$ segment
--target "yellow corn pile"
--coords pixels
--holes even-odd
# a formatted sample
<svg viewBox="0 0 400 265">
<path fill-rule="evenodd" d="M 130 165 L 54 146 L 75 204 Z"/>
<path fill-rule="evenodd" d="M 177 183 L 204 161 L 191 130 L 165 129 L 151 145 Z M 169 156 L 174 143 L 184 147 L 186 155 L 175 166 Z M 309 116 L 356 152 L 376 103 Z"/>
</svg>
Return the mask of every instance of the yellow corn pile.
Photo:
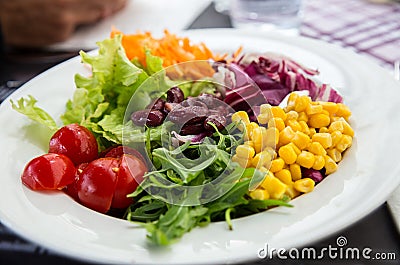
<svg viewBox="0 0 400 265">
<path fill-rule="evenodd" d="M 320 170 L 325 169 L 325 176 L 337 171 L 337 164 L 342 158 L 342 153 L 351 146 L 354 132 L 348 121 L 351 112 L 347 106 L 341 103 L 313 101 L 307 96 L 301 96 L 295 93 L 291 93 L 288 98 L 287 106 L 283 108 L 266 104 L 260 106 L 260 113 L 257 118 L 258 123 L 250 121 L 246 112 L 242 111 L 237 112 L 232 115 L 232 121 L 238 123 L 238 128 L 244 132 L 245 142 L 237 147 L 235 155 L 232 157 L 232 161 L 237 162 L 242 168 L 253 167 L 265 173 L 265 178 L 259 187 L 255 190 L 250 192 L 250 196 L 255 199 L 279 199 L 286 195 L 293 199 L 303 193 L 311 192 L 314 188 L 315 184 L 314 180 L 302 176 L 302 168 Z"/>
</svg>

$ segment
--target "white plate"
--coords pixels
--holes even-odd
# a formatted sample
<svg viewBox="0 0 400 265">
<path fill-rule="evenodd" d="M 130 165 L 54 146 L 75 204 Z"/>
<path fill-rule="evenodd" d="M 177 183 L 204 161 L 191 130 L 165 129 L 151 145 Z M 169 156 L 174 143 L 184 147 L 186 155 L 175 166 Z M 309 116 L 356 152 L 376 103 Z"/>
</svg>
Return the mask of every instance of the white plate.
<svg viewBox="0 0 400 265">
<path fill-rule="evenodd" d="M 20 175 L 26 163 L 32 158 L 45 152 L 47 147 L 37 144 L 31 137 L 33 127 L 27 119 L 11 109 L 8 99 L 0 107 L 0 146 L 2 154 L 0 161 L 0 218 L 2 222 L 20 235 L 48 248 L 71 257 L 96 262 L 126 264 L 136 263 L 155 264 L 195 264 L 237 262 L 257 260 L 257 252 L 267 243 L 270 248 L 286 248 L 303 246 L 330 235 L 362 218 L 383 202 L 399 183 L 400 163 L 398 163 L 400 114 L 397 105 L 400 100 L 400 85 L 384 70 L 364 58 L 342 49 L 314 40 L 228 30 L 200 30 L 182 33 L 197 41 L 204 41 L 211 49 L 219 51 L 234 51 L 241 45 L 249 52 L 279 51 L 306 65 L 320 69 L 322 81 L 329 83 L 338 88 L 353 112 L 351 121 L 356 133 L 353 146 L 346 154 L 337 171 L 317 186 L 314 192 L 300 197 L 292 201 L 294 208 L 278 208 L 262 213 L 233 221 L 234 231 L 228 231 L 225 222 L 214 223 L 205 228 L 196 228 L 171 247 L 160 250 L 149 248 L 145 239 L 145 231 L 128 222 L 103 215 L 90 210 L 76 203 L 62 193 L 40 193 L 29 190 L 21 184 Z M 73 76 L 76 72 L 84 73 L 88 71 L 80 64 L 80 58 L 75 58 L 53 68 L 30 81 L 11 96 L 14 100 L 32 93 L 39 101 L 39 105 L 57 117 L 63 112 L 65 102 L 74 92 Z"/>
</svg>

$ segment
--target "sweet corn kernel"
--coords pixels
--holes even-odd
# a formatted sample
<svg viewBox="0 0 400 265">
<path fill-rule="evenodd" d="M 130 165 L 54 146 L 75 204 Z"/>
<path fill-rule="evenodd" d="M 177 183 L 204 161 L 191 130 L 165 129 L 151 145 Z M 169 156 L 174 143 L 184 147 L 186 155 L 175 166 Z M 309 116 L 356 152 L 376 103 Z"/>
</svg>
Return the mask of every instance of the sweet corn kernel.
<svg viewBox="0 0 400 265">
<path fill-rule="evenodd" d="M 271 105 L 269 104 L 263 104 L 261 105 L 260 106 L 260 114 L 266 114 L 270 115 L 272 114 L 271 109 Z"/>
<path fill-rule="evenodd" d="M 322 143 L 316 142 L 311 142 L 307 149 L 312 153 L 316 155 L 322 155 L 322 156 L 326 155 L 326 151 L 324 147 L 320 144 Z"/>
<path fill-rule="evenodd" d="M 336 171 L 338 166 L 336 163 L 330 156 L 326 155 L 325 157 L 324 155 L 325 163 L 325 167 L 324 165 L 326 172 L 325 170 L 326 175 L 328 175 Z"/>
<path fill-rule="evenodd" d="M 238 145 L 236 149 L 236 155 L 241 158 L 248 159 L 254 158 L 255 152 L 254 148 L 248 145 Z"/>
<path fill-rule="evenodd" d="M 278 144 L 279 140 L 279 131 L 278 129 L 274 127 L 269 127 L 271 128 L 266 129 L 264 142 L 263 143 L 263 147 L 274 147 Z"/>
<path fill-rule="evenodd" d="M 295 135 L 295 133 L 291 127 L 286 127 L 280 132 L 279 137 L 279 143 L 280 145 L 284 145 L 290 143 L 291 141 Z"/>
<path fill-rule="evenodd" d="M 277 178 L 275 177 L 271 177 L 268 173 L 261 185 L 269 194 L 271 199 L 281 199 L 285 192 L 287 187 L 287 185 L 282 182 Z"/>
<path fill-rule="evenodd" d="M 256 154 L 252 160 L 251 161 L 252 166 L 256 168 L 264 167 L 269 168 L 271 164 L 272 158 L 270 154 L 271 153 L 265 152 L 261 152 L 257 154 Z"/>
<path fill-rule="evenodd" d="M 287 185 L 286 192 L 285 190 L 285 195 L 289 196 L 292 199 L 300 195 L 300 192 L 298 191 L 294 188 L 294 184 L 292 183 L 291 185 Z"/>
<path fill-rule="evenodd" d="M 325 115 L 330 116 L 330 113 L 328 111 L 324 110 L 323 109 L 321 113 Z"/>
<path fill-rule="evenodd" d="M 299 131 L 301 131 L 302 127 L 301 126 L 297 120 L 287 120 L 286 125 L 291 127 L 292 128 L 294 132 Z"/>
<path fill-rule="evenodd" d="M 318 129 L 320 130 L 317 132 L 322 133 L 330 133 L 328 128 L 326 127 L 322 127 Z"/>
<path fill-rule="evenodd" d="M 264 114 L 259 114 L 257 117 L 257 121 L 261 124 L 266 124 L 270 121 L 271 117 L 272 116 L 266 113 L 262 113 Z"/>
<path fill-rule="evenodd" d="M 302 129 L 301 128 L 301 132 L 305 133 L 306 135 L 310 135 L 310 128 L 308 126 L 306 121 L 304 121 L 300 120 L 299 123 Z"/>
<path fill-rule="evenodd" d="M 280 131 L 282 131 L 285 127 L 285 125 L 284 120 L 278 117 L 277 118 L 273 118 L 269 120 L 268 125 L 269 129 L 270 127 L 274 127 L 276 128 Z"/>
<path fill-rule="evenodd" d="M 232 156 L 231 160 L 234 162 L 238 163 L 242 168 L 247 168 L 251 166 L 251 161 L 247 159 L 242 159 L 244 158 L 239 157 L 235 154 L 236 155 Z"/>
<path fill-rule="evenodd" d="M 325 102 L 319 101 L 321 102 L 317 102 L 323 107 L 323 109 L 327 111 L 332 115 L 336 113 L 339 107 L 336 103 L 332 102 Z"/>
<path fill-rule="evenodd" d="M 289 144 L 283 146 L 279 148 L 279 149 L 278 153 L 281 158 L 285 161 L 285 163 L 289 164 L 293 164 L 296 160 L 297 159 L 297 155 L 293 148 L 293 146 Z"/>
<path fill-rule="evenodd" d="M 329 132 L 331 132 L 331 133 L 335 131 L 343 132 L 344 128 L 343 123 L 339 120 L 335 121 L 334 121 L 330 124 L 329 128 Z"/>
<path fill-rule="evenodd" d="M 301 122 L 300 121 L 308 122 L 308 115 L 304 112 L 300 112 L 298 115 L 297 121 Z"/>
<path fill-rule="evenodd" d="M 342 157 L 341 152 L 339 151 L 335 148 L 331 149 L 328 149 L 327 151 L 327 155 L 331 157 L 336 163 L 340 161 L 341 161 Z"/>
<path fill-rule="evenodd" d="M 296 112 L 300 112 L 305 111 L 310 104 L 311 102 L 311 98 L 307 96 L 301 96 L 296 99 L 294 109 Z"/>
<path fill-rule="evenodd" d="M 300 149 L 304 149 L 310 144 L 311 140 L 306 134 L 300 131 L 297 131 L 292 139 L 292 142 Z"/>
<path fill-rule="evenodd" d="M 292 142 L 287 145 L 290 145 L 292 147 L 296 154 L 297 155 L 299 155 L 301 152 L 301 150 Z"/>
<path fill-rule="evenodd" d="M 312 141 L 314 142 L 318 142 L 322 145 L 324 149 L 326 149 L 332 146 L 332 138 L 330 134 L 328 133 L 315 133 L 312 137 Z"/>
<path fill-rule="evenodd" d="M 251 138 L 254 143 L 254 148 L 256 152 L 257 153 L 261 152 L 263 146 L 263 142 L 265 142 L 266 137 L 266 128 L 264 127 L 256 127 L 258 128 L 254 128 L 251 133 Z"/>
<path fill-rule="evenodd" d="M 306 109 L 306 111 L 305 109 L 307 115 L 311 115 L 321 113 L 323 109 L 324 108 L 320 105 L 315 105 L 309 104 Z"/>
<path fill-rule="evenodd" d="M 271 162 L 271 164 L 270 171 L 274 173 L 279 171 L 282 170 L 285 164 L 285 162 L 280 156 L 279 158 L 273 159 Z"/>
<path fill-rule="evenodd" d="M 302 151 L 297 157 L 296 163 L 305 168 L 311 168 L 314 164 L 315 160 L 315 156 L 311 153 L 307 151 Z"/>
<path fill-rule="evenodd" d="M 304 193 L 308 193 L 314 190 L 315 183 L 312 179 L 308 178 L 304 178 L 299 180 L 298 180 L 294 182 L 294 188 L 300 192 Z"/>
<path fill-rule="evenodd" d="M 352 137 L 354 136 L 354 131 L 350 125 L 347 121 L 343 119 L 342 122 L 343 126 L 343 130 L 342 133 L 348 135 Z"/>
<path fill-rule="evenodd" d="M 331 120 L 331 123 L 335 121 L 337 121 L 341 119 L 343 117 L 335 116 L 330 116 Z"/>
<path fill-rule="evenodd" d="M 286 121 L 287 120 L 297 120 L 299 115 L 298 112 L 292 110 L 286 113 L 287 115 Z"/>
<path fill-rule="evenodd" d="M 274 174 L 272 172 L 268 171 L 265 175 L 263 180 L 259 186 L 257 187 L 260 188 L 264 188 L 262 189 L 267 190 L 267 185 L 270 183 L 271 179 L 275 178 Z"/>
<path fill-rule="evenodd" d="M 325 165 L 325 160 L 323 155 L 315 155 L 315 161 L 313 166 L 311 167 L 316 170 L 321 170 Z"/>
<path fill-rule="evenodd" d="M 343 152 L 344 151 L 352 145 L 352 137 L 348 135 L 343 134 L 341 138 L 338 143 L 337 143 L 335 147 L 339 152 Z"/>
<path fill-rule="evenodd" d="M 342 103 L 337 103 L 338 107 L 338 109 L 336 113 L 336 116 L 344 117 L 346 120 L 350 115 L 351 117 L 351 112 L 349 108 L 345 105 Z"/>
<path fill-rule="evenodd" d="M 309 126 L 316 128 L 319 128 L 329 126 L 330 122 L 330 116 L 322 113 L 318 113 L 310 116 L 308 122 Z"/>
<path fill-rule="evenodd" d="M 302 174 L 300 165 L 295 163 L 289 166 L 289 169 L 291 173 L 292 180 L 294 181 L 298 180 L 302 178 Z"/>
<path fill-rule="evenodd" d="M 245 125 L 250 123 L 250 121 L 247 112 L 243 111 L 238 111 L 233 114 L 231 118 L 232 120 L 232 122 L 238 123 L 238 129 L 241 131 L 243 131 Z"/>
<path fill-rule="evenodd" d="M 339 131 L 334 131 L 331 133 L 332 141 L 332 147 L 335 147 L 342 137 L 342 133 Z"/>
<path fill-rule="evenodd" d="M 260 127 L 259 126 L 258 124 L 254 122 L 251 122 L 245 125 L 246 130 L 245 139 L 246 140 L 251 140 L 252 138 L 253 130 Z"/>
<path fill-rule="evenodd" d="M 250 146 L 254 148 L 254 142 L 252 141 L 246 141 L 242 144 Z"/>
<path fill-rule="evenodd" d="M 286 120 L 287 116 L 287 115 L 283 109 L 281 107 L 277 106 L 273 106 L 272 108 L 271 106 L 271 111 L 274 118 L 280 118 L 284 121 Z"/>
<path fill-rule="evenodd" d="M 282 181 L 284 184 L 289 185 L 292 183 L 292 179 L 291 172 L 287 169 L 283 169 L 275 173 L 275 177 Z"/>
<path fill-rule="evenodd" d="M 252 199 L 259 200 L 265 200 L 269 199 L 270 196 L 269 195 L 267 191 L 263 189 L 255 189 L 257 190 L 250 191 L 250 193 L 249 194 Z"/>
<path fill-rule="evenodd" d="M 261 151 L 266 152 L 268 152 L 271 156 L 274 160 L 277 156 L 277 152 L 276 154 L 275 148 L 273 148 L 268 146 L 266 147 Z"/>
<path fill-rule="evenodd" d="M 296 99 L 300 96 L 296 93 L 290 93 L 288 99 L 286 109 L 288 111 L 290 111 L 294 109 L 296 103 Z"/>
<path fill-rule="evenodd" d="M 316 133 L 316 129 L 315 128 L 311 128 L 309 129 L 310 131 L 309 136 L 311 137 Z"/>
</svg>

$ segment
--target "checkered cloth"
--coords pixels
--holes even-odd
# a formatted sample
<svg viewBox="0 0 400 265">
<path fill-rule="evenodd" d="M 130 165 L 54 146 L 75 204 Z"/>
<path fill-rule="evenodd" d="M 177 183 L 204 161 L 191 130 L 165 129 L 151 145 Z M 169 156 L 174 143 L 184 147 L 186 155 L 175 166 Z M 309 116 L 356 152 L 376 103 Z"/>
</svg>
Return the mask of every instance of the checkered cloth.
<svg viewBox="0 0 400 265">
<path fill-rule="evenodd" d="M 392 71 L 394 62 L 400 59 L 400 3 L 392 1 L 391 3 L 382 4 L 378 4 L 365 0 L 304 0 L 303 23 L 300 29 L 301 34 L 305 36 L 319 39 L 345 47 L 353 50 L 359 54 L 367 55 L 380 65 Z"/>
</svg>

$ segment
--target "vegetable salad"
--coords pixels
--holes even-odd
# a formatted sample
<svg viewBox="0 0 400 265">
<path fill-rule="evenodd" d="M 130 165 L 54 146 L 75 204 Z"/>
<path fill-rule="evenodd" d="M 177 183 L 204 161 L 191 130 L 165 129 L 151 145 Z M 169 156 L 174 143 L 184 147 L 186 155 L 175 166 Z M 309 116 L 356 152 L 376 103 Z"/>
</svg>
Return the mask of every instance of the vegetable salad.
<svg viewBox="0 0 400 265">
<path fill-rule="evenodd" d="M 31 160 L 21 174 L 22 183 L 33 190 L 62 190 L 77 202 L 93 210 L 134 222 L 146 229 L 148 240 L 157 245 L 170 245 L 194 228 L 205 226 L 212 222 L 226 221 L 228 229 L 233 229 L 232 219 L 262 212 L 277 206 L 291 207 L 290 200 L 302 194 L 311 192 L 318 183 L 335 171 L 346 150 L 351 146 L 354 133 L 349 120 L 351 113 L 339 93 L 330 86 L 314 81 L 318 71 L 310 69 L 284 56 L 275 54 L 242 54 L 241 47 L 232 55 L 216 55 L 204 44 L 194 44 L 187 38 L 181 38 L 166 31 L 162 38 L 156 39 L 149 32 L 126 35 L 114 29 L 110 38 L 98 43 L 98 54 L 90 55 L 81 51 L 82 62 L 90 67 L 93 73 L 89 76 L 75 75 L 76 91 L 66 103 L 65 111 L 61 117 L 63 125 L 59 126 L 50 114 L 38 106 L 36 99 L 30 96 L 11 103 L 14 109 L 47 127 L 52 136 L 46 153 Z"/>
</svg>

